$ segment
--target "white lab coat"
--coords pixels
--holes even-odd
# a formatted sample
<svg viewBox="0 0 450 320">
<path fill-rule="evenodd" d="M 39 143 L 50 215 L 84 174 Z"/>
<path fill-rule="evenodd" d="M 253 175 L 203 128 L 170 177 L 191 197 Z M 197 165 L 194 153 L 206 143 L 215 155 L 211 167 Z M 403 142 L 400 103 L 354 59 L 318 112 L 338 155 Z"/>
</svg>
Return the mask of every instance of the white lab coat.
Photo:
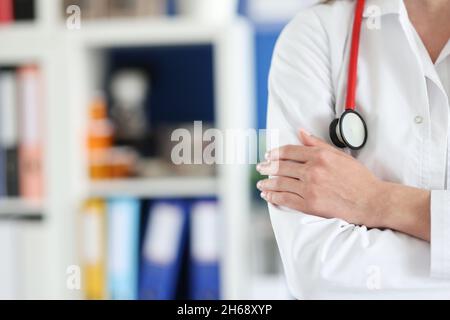
<svg viewBox="0 0 450 320">
<path fill-rule="evenodd" d="M 410 22 L 402 0 L 367 0 L 365 17 L 362 28 L 357 93 L 357 108 L 368 124 L 368 141 L 363 150 L 351 153 L 380 178 L 384 180 L 432 190 L 431 217 L 432 223 L 431 244 L 395 231 L 374 229 L 369 230 L 364 226 L 356 226 L 338 219 L 324 219 L 284 208 L 269 206 L 271 219 L 291 293 L 298 299 L 366 299 L 407 299 L 450 298 L 450 192 L 447 188 L 449 115 L 448 83 L 450 68 L 450 41 L 436 64 L 440 66 L 440 78 Z M 328 130 L 330 122 L 344 110 L 350 38 L 355 1 L 340 0 L 329 4 L 316 6 L 300 13 L 284 30 L 277 44 L 272 63 L 269 84 L 268 128 L 281 130 L 279 145 L 298 144 L 297 130 L 302 128 L 330 142 Z M 367 16 L 380 9 L 380 29 L 373 29 L 374 22 Z"/>
</svg>

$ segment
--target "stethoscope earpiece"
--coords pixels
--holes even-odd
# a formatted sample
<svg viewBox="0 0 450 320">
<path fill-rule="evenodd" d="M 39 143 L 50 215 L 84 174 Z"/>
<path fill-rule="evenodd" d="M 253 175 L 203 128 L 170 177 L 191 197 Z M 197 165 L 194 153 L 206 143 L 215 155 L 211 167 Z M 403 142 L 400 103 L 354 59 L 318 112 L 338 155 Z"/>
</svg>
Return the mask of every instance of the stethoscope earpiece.
<svg viewBox="0 0 450 320">
<path fill-rule="evenodd" d="M 334 120 L 332 122 L 330 125 L 330 137 L 332 141 L 337 147 L 342 148 L 348 147 L 353 150 L 358 150 L 362 148 L 367 141 L 367 136 L 368 136 L 366 123 L 365 122 L 359 113 L 351 109 L 348 109 L 343 113 L 341 117 Z"/>
</svg>

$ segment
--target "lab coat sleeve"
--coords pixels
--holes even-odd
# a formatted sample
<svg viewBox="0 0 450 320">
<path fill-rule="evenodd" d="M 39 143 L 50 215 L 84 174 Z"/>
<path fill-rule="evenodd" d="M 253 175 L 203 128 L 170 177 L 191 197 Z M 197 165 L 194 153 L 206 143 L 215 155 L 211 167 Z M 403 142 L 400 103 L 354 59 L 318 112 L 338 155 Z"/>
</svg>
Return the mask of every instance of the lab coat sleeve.
<svg viewBox="0 0 450 320">
<path fill-rule="evenodd" d="M 373 297 L 386 298 L 407 298 L 409 293 L 417 290 L 430 293 L 443 286 L 443 283 L 430 277 L 430 247 L 428 243 L 398 232 L 388 230 L 368 229 L 364 226 L 356 226 L 338 219 L 324 219 L 284 208 L 269 205 L 271 220 L 281 256 L 290 291 L 297 298 L 357 298 L 360 293 L 373 293 Z M 334 91 L 331 78 L 330 57 L 328 39 L 319 19 L 311 9 L 299 14 L 283 31 L 277 43 L 272 62 L 269 83 L 268 129 L 279 132 L 279 139 L 269 139 L 272 143 L 269 148 L 277 147 L 277 145 L 298 144 L 297 131 L 302 128 L 328 141 L 328 127 L 334 116 Z"/>
<path fill-rule="evenodd" d="M 436 190 L 431 192 L 431 272 L 433 277 L 445 279 L 450 279 L 450 199 L 450 190 Z"/>
</svg>

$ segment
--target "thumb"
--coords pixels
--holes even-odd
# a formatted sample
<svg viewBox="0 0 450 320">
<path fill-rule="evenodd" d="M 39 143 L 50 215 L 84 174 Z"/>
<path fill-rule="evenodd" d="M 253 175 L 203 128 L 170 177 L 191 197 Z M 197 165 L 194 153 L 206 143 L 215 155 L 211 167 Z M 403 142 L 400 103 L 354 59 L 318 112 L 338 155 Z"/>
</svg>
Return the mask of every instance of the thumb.
<svg viewBox="0 0 450 320">
<path fill-rule="evenodd" d="M 312 146 L 327 148 L 331 148 L 331 146 L 323 140 L 319 138 L 312 135 L 302 128 L 300 131 L 299 129 L 299 138 L 302 143 L 306 146 L 309 146 L 314 147 Z"/>
<path fill-rule="evenodd" d="M 337 154 L 344 156 L 348 158 L 351 158 L 351 156 L 340 150 L 329 144 L 323 140 L 317 137 L 312 135 L 303 129 L 300 129 L 298 135 L 301 142 L 302 142 L 304 146 L 313 147 L 320 147 L 329 150 L 334 153 Z"/>
</svg>

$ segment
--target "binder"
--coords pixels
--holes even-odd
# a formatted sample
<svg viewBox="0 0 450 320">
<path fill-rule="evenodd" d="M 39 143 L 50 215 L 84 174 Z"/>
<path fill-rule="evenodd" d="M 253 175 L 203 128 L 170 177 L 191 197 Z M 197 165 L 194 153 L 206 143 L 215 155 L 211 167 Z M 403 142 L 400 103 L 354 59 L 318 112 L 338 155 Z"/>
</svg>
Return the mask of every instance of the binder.
<svg viewBox="0 0 450 320">
<path fill-rule="evenodd" d="M 19 197 L 19 166 L 18 147 L 17 145 L 13 145 L 5 149 L 5 153 L 6 175 L 6 182 L 7 196 L 12 197 Z"/>
<path fill-rule="evenodd" d="M 108 7 L 109 17 L 132 17 L 155 16 L 161 16 L 165 13 L 166 5 L 166 0 L 108 0 L 109 9 Z"/>
<path fill-rule="evenodd" d="M 2 300 L 7 300 L 18 299 L 19 289 L 19 274 L 18 270 L 19 258 L 17 252 L 17 223 L 13 221 L 0 221 L 0 298 Z"/>
<path fill-rule="evenodd" d="M 15 71 L 11 70 L 0 71 L 0 195 L 15 197 L 19 196 L 19 189 L 18 185 L 19 181 L 18 164 L 18 139 L 17 106 L 17 81 Z"/>
<path fill-rule="evenodd" d="M 50 299 L 42 288 L 48 284 L 49 279 L 46 274 L 48 268 L 49 252 L 45 248 L 48 233 L 45 227 L 39 222 L 32 220 L 0 219 L 0 299 Z"/>
<path fill-rule="evenodd" d="M 140 216 L 140 203 L 138 199 L 126 198 L 117 198 L 109 201 L 108 206 L 108 280 L 109 296 L 111 299 L 124 300 L 132 300 L 137 299 L 138 295 L 139 230 Z"/>
<path fill-rule="evenodd" d="M 47 291 L 41 289 L 46 287 L 53 276 L 48 274 L 48 263 L 51 253 L 46 246 L 48 239 L 48 230 L 46 225 L 40 219 L 32 220 L 16 220 L 17 230 L 18 244 L 15 249 L 19 257 L 18 268 L 17 272 L 19 276 L 19 298 L 26 300 L 36 300 L 51 299 Z"/>
<path fill-rule="evenodd" d="M 3 24 L 7 24 L 11 23 L 14 19 L 13 4 L 13 0 L 0 0 L 0 25 Z"/>
<path fill-rule="evenodd" d="M 14 14 L 15 20 L 19 21 L 28 20 L 33 20 L 35 17 L 35 0 L 14 0 Z"/>
<path fill-rule="evenodd" d="M 188 225 L 188 206 L 182 201 L 157 201 L 150 207 L 148 217 L 142 250 L 140 290 L 139 298 L 143 300 L 171 300 L 176 299 L 177 289 L 184 252 L 186 248 Z"/>
<path fill-rule="evenodd" d="M 6 148 L 7 132 L 6 128 L 8 125 L 8 109 L 10 109 L 10 102 L 12 93 L 11 82 L 11 77 L 9 76 L 9 72 L 0 70 L 0 197 L 7 196 L 7 189 L 6 154 Z M 13 86 L 15 84 L 13 81 Z"/>
<path fill-rule="evenodd" d="M 31 65 L 20 68 L 18 72 L 19 109 L 21 128 L 20 135 L 19 158 L 19 173 L 20 193 L 23 198 L 36 202 L 40 202 L 43 195 L 43 176 L 42 147 L 43 143 L 42 116 L 43 109 L 41 95 L 41 88 L 40 86 L 41 80 L 39 71 L 37 67 Z"/>
<path fill-rule="evenodd" d="M 9 91 L 6 87 L 5 82 L 5 75 L 0 69 L 0 197 L 3 197 L 7 195 L 7 191 L 6 186 L 7 183 L 6 178 L 6 159 L 4 141 L 4 130 L 3 130 L 5 123 L 5 117 L 4 112 L 5 108 L 5 98 L 8 97 Z"/>
<path fill-rule="evenodd" d="M 6 182 L 6 160 L 4 148 L 0 145 L 0 198 L 4 197 L 7 195 Z M 1 96 L 1 92 L 0 90 L 0 94 Z M 1 109 L 1 104 L 0 107 Z"/>
<path fill-rule="evenodd" d="M 81 10 L 83 19 L 90 20 L 99 18 L 103 18 L 107 16 L 108 6 L 108 0 L 94 0 L 96 1 L 88 0 L 64 0 L 62 8 L 63 10 L 63 17 L 67 17 L 66 9 L 71 5 L 77 5 Z"/>
<path fill-rule="evenodd" d="M 105 243 L 106 205 L 104 201 L 99 199 L 93 199 L 86 201 L 82 211 L 82 220 L 83 232 L 82 255 L 84 274 L 83 283 L 85 298 L 91 300 L 99 300 L 106 299 L 106 283 L 105 258 L 106 248 Z"/>
<path fill-rule="evenodd" d="M 219 266 L 220 240 L 220 215 L 217 201 L 213 200 L 200 200 L 193 203 L 191 207 L 190 220 L 191 218 L 190 241 L 190 298 L 194 300 L 216 300 L 220 299 L 220 270 Z"/>
</svg>

